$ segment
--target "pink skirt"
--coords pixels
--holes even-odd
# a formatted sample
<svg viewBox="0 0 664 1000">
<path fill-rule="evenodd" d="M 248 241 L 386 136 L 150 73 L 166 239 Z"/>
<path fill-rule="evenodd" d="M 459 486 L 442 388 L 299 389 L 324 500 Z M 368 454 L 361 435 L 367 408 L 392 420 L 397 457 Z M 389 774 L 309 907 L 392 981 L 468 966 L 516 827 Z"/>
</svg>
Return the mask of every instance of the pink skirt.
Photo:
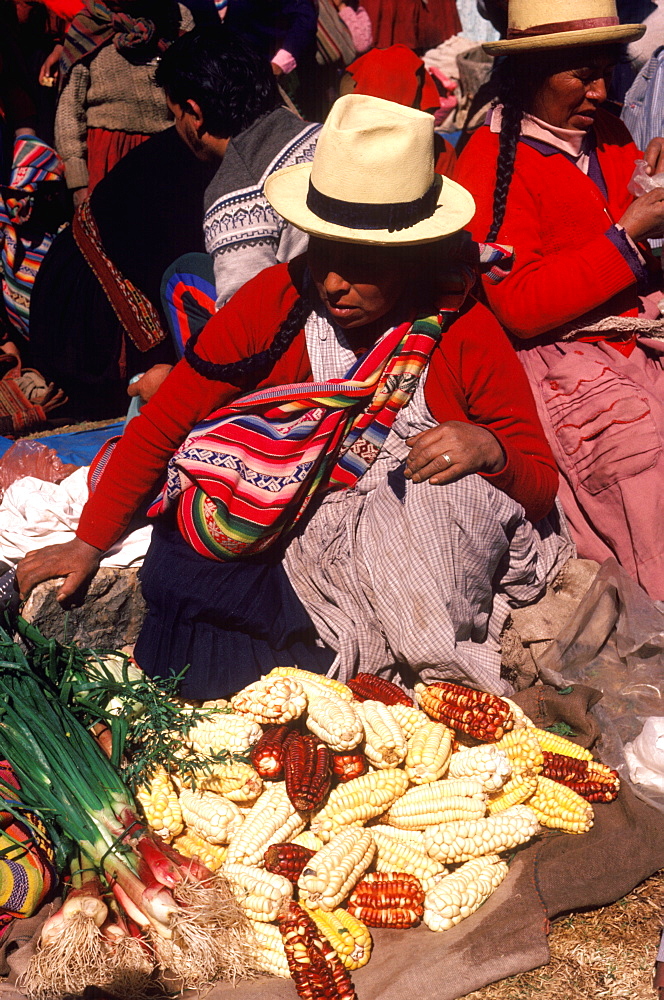
<svg viewBox="0 0 664 1000">
<path fill-rule="evenodd" d="M 574 341 L 527 347 L 524 342 L 516 345 L 520 359 L 528 375 L 540 417 L 561 473 L 559 496 L 580 556 L 601 562 L 613 555 L 653 599 L 664 600 L 664 370 L 664 341 L 641 338 L 628 358 L 604 341 L 593 343 Z"/>
<path fill-rule="evenodd" d="M 113 131 L 101 128 L 89 128 L 87 134 L 88 191 L 90 194 L 98 182 L 105 177 L 116 164 L 132 149 L 140 145 L 151 136 L 137 133 L 129 133 L 122 131 Z"/>
</svg>

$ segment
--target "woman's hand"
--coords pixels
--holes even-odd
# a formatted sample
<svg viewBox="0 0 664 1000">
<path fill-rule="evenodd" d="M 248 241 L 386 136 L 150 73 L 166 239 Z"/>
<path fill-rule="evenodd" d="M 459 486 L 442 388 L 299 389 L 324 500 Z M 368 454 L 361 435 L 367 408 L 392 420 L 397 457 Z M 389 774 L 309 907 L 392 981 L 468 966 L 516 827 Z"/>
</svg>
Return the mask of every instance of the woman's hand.
<svg viewBox="0 0 664 1000">
<path fill-rule="evenodd" d="M 40 69 L 38 79 L 40 84 L 44 85 L 44 79 L 54 80 L 57 76 L 59 71 L 58 64 L 63 51 L 63 44 L 56 44 L 50 54 L 48 55 Z"/>
<path fill-rule="evenodd" d="M 448 421 L 408 439 L 406 443 L 411 447 L 405 470 L 405 477 L 415 482 L 430 481 L 432 485 L 442 485 L 453 482 L 467 475 L 478 472 L 499 473 L 505 466 L 505 456 L 502 448 L 496 437 L 489 431 L 475 424 L 458 421 Z"/>
<path fill-rule="evenodd" d="M 66 577 L 57 595 L 57 600 L 62 603 L 66 602 L 80 591 L 84 591 L 96 573 L 103 555 L 102 551 L 77 538 L 62 544 L 53 545 L 29 552 L 17 565 L 17 580 L 21 599 L 26 599 L 34 587 L 41 582 L 58 577 Z"/>
<path fill-rule="evenodd" d="M 76 209 L 87 199 L 88 195 L 88 186 L 76 189 L 73 192 L 73 204 Z"/>
<path fill-rule="evenodd" d="M 163 364 L 158 364 L 153 366 L 138 379 L 129 385 L 127 391 L 130 397 L 139 397 L 143 403 L 148 402 L 157 391 L 172 369 L 173 365 Z"/>
<path fill-rule="evenodd" d="M 664 137 L 655 137 L 649 143 L 644 153 L 643 157 L 647 164 L 648 172 L 651 176 L 660 173 L 664 170 Z"/>
<path fill-rule="evenodd" d="M 657 238 L 664 235 L 664 188 L 657 188 L 635 199 L 623 215 L 619 221 L 624 230 L 635 242 L 647 238 Z"/>
</svg>

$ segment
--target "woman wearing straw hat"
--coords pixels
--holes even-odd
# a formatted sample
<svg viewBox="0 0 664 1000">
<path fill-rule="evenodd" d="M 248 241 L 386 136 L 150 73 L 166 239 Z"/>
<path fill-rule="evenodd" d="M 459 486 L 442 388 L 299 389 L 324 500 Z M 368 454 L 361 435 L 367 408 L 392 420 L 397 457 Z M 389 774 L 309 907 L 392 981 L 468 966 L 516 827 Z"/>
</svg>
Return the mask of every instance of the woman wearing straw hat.
<svg viewBox="0 0 664 1000">
<path fill-rule="evenodd" d="M 580 556 L 601 561 L 613 555 L 653 598 L 664 599 L 664 543 L 661 526 L 664 510 L 664 341 L 664 322 L 656 305 L 662 297 L 661 269 L 648 249 L 647 238 L 664 234 L 664 187 L 634 199 L 628 187 L 639 153 L 622 123 L 602 109 L 614 64 L 620 56 L 619 44 L 642 36 L 642 25 L 619 24 L 613 0 L 560 0 L 553 6 L 543 0 L 510 0 L 508 38 L 484 46 L 504 59 L 500 65 L 500 99 L 461 156 L 455 177 L 473 193 L 478 207 L 470 228 L 474 235 L 514 246 L 516 265 L 500 287 L 485 286 L 490 306 L 511 335 L 533 389 L 540 416 L 560 470 L 560 497 Z M 653 139 L 644 154 L 650 174 L 664 170 L 664 139 Z"/>
<path fill-rule="evenodd" d="M 264 271 L 241 289 L 213 318 L 121 440 L 86 505 L 75 542 L 29 554 L 18 569 L 22 594 L 49 576 L 66 576 L 59 595 L 64 600 L 94 575 L 103 552 L 120 536 L 143 497 L 153 495 L 168 465 L 167 484 L 154 508 L 166 513 L 158 519 L 141 578 L 149 612 L 134 655 L 152 676 L 191 665 L 182 690 L 189 697 L 223 697 L 279 664 L 324 671 L 333 667 L 343 679 L 358 670 L 393 673 L 396 663 L 411 665 L 428 677 L 456 677 L 496 692 L 511 690 L 500 674 L 499 634 L 511 603 L 532 602 L 569 554 L 569 546 L 542 519 L 553 506 L 557 477 L 524 374 L 495 319 L 470 293 L 475 273 L 462 264 L 464 240 L 456 235 L 473 215 L 473 200 L 462 187 L 435 174 L 433 120 L 429 114 L 371 97 L 350 94 L 336 102 L 322 131 L 314 161 L 274 173 L 265 194 L 280 214 L 312 236 L 308 255 Z"/>
</svg>

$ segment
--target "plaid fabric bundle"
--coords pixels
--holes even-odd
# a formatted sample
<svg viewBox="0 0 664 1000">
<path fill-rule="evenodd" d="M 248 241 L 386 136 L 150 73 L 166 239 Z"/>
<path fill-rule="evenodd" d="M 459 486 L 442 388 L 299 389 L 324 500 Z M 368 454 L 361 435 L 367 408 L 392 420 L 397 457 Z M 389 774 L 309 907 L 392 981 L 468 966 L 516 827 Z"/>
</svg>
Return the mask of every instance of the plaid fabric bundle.
<svg viewBox="0 0 664 1000">
<path fill-rule="evenodd" d="M 393 329 L 351 369 L 346 380 L 296 384 L 251 393 L 214 414 L 194 431 L 170 461 L 166 487 L 147 512 L 153 517 L 177 503 L 179 527 L 185 538 L 199 554 L 222 561 L 261 552 L 299 521 L 314 494 L 323 487 L 339 489 L 353 485 L 376 459 L 399 410 L 409 402 L 441 332 L 441 317 L 427 317 Z"/>
</svg>

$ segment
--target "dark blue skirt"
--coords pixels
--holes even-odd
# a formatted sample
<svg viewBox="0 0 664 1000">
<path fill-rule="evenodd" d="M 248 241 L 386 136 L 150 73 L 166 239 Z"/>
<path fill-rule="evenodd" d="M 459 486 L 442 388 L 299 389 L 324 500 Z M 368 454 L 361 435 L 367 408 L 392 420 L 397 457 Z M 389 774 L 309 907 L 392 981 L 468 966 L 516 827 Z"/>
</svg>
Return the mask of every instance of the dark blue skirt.
<svg viewBox="0 0 664 1000">
<path fill-rule="evenodd" d="M 294 666 L 324 674 L 332 663 L 334 652 L 320 643 L 308 614 L 296 595 L 281 564 L 281 550 L 275 549 L 260 557 L 221 563 L 200 556 L 185 541 L 178 530 L 167 519 L 158 519 L 140 576 L 143 594 L 149 608 L 136 645 L 135 656 L 139 665 L 150 677 L 176 675 L 188 666 L 181 690 L 182 696 L 191 699 L 224 698 L 278 666 Z"/>
</svg>

